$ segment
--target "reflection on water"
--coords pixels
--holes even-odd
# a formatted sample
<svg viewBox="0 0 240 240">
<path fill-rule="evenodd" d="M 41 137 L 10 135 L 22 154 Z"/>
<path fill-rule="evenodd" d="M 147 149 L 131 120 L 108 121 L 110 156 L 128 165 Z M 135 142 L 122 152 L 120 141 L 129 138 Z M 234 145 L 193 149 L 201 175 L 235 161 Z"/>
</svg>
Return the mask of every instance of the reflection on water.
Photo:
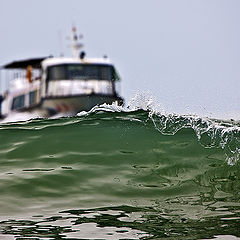
<svg viewBox="0 0 240 240">
<path fill-rule="evenodd" d="M 165 203 L 160 203 L 156 208 L 124 206 L 91 209 L 71 210 L 66 210 L 50 217 L 44 217 L 40 215 L 32 216 L 29 220 L 17 219 L 19 220 L 10 219 L 0 222 L 0 229 L 3 236 L 14 236 L 18 239 L 114 239 L 196 239 L 213 238 L 217 235 L 224 236 L 223 238 L 218 237 L 218 239 L 235 239 L 227 236 L 230 232 L 234 236 L 240 236 L 240 204 L 223 202 L 214 203 L 212 202 L 206 202 L 202 205 L 198 205 L 198 201 L 183 198 L 170 200 Z"/>
</svg>

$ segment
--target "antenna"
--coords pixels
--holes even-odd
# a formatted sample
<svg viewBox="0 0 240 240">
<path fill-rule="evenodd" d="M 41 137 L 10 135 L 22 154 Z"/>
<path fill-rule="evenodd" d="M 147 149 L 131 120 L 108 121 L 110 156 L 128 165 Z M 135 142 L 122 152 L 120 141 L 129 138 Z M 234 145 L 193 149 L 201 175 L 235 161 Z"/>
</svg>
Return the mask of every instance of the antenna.
<svg viewBox="0 0 240 240">
<path fill-rule="evenodd" d="M 83 48 L 84 45 L 82 43 L 78 42 L 78 40 L 83 38 L 83 36 L 81 33 L 78 37 L 77 32 L 75 25 L 74 27 L 73 25 L 72 30 L 72 44 L 70 46 L 72 49 L 72 53 L 74 58 L 78 58 L 79 56 L 79 52 L 80 52 L 79 50 Z"/>
</svg>

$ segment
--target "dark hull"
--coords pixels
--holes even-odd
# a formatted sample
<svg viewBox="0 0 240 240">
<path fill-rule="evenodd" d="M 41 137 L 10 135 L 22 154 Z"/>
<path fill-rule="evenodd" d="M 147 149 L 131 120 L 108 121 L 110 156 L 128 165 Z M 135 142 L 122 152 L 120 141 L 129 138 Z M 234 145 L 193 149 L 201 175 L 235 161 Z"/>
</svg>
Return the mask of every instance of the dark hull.
<svg viewBox="0 0 240 240">
<path fill-rule="evenodd" d="M 89 95 L 82 95 L 68 96 L 48 97 L 41 99 L 40 103 L 30 107 L 12 111 L 12 113 L 18 113 L 16 112 L 22 113 L 26 112 L 27 113 L 33 114 L 34 117 L 51 117 L 55 115 L 69 116 L 73 116 L 82 111 L 87 111 L 91 110 L 95 106 L 100 105 L 105 103 L 108 104 L 112 104 L 113 102 L 117 102 L 119 106 L 123 104 L 123 100 L 121 97 L 108 95 L 102 95 L 93 94 Z M 1 116 L 2 119 L 8 116 Z"/>
</svg>

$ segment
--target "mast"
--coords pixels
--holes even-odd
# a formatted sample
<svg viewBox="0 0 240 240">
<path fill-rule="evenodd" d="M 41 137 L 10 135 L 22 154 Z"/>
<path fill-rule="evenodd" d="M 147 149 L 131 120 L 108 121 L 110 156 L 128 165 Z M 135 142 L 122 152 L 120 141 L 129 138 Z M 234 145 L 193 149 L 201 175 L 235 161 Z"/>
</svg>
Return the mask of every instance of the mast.
<svg viewBox="0 0 240 240">
<path fill-rule="evenodd" d="M 70 46 L 72 49 L 72 53 L 74 58 L 79 58 L 80 53 L 80 49 L 84 48 L 83 47 L 83 44 L 78 41 L 78 40 L 83 38 L 83 35 L 79 35 L 78 37 L 77 32 L 75 25 L 74 27 L 73 25 L 72 30 L 72 44 Z"/>
</svg>

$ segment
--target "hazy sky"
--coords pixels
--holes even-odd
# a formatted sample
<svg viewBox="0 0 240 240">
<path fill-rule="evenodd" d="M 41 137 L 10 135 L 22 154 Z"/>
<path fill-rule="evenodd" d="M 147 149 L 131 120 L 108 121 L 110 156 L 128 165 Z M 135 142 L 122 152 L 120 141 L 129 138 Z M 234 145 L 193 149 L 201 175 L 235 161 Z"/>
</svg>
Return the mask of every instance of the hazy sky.
<svg viewBox="0 0 240 240">
<path fill-rule="evenodd" d="M 194 113 L 206 115 L 211 117 L 240 118 L 240 44 L 240 0 L 86 0 L 40 0 L 0 0 L 0 65 L 14 60 L 32 57 L 47 56 L 51 54 L 58 56 L 62 51 L 66 55 L 70 55 L 70 50 L 66 47 L 68 43 L 66 37 L 71 34 L 71 28 L 73 23 L 84 36 L 85 51 L 89 57 L 101 57 L 106 53 L 115 64 L 122 78 L 121 93 L 127 101 L 137 92 L 143 93 L 150 92 L 161 106 L 168 112 Z"/>
</svg>

